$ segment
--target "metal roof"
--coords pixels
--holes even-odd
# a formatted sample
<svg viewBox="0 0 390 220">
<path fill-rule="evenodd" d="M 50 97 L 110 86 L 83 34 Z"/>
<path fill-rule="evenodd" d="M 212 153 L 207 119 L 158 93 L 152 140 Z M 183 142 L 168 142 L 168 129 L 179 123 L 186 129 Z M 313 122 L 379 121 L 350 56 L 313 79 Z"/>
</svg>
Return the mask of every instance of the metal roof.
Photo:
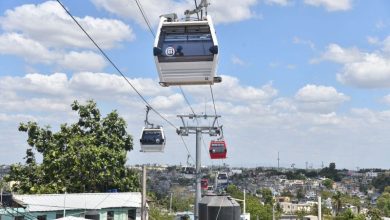
<svg viewBox="0 0 390 220">
<path fill-rule="evenodd" d="M 141 192 L 122 192 L 120 193 L 87 193 L 65 194 L 49 194 L 27 195 L 12 195 L 15 199 L 23 203 L 27 208 L 30 212 L 46 211 L 69 210 L 82 209 L 95 210 L 107 208 L 117 208 L 126 207 L 141 208 Z"/>
</svg>

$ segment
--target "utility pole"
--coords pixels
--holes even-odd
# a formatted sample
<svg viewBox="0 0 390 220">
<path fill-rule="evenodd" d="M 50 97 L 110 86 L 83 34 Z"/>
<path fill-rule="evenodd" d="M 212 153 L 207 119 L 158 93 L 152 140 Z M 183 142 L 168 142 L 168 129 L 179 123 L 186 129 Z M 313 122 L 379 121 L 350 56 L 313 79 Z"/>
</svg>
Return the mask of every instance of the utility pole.
<svg viewBox="0 0 390 220">
<path fill-rule="evenodd" d="M 322 220 L 322 207 L 321 200 L 321 196 L 318 196 L 318 220 Z"/>
<path fill-rule="evenodd" d="M 142 196 L 141 213 L 141 220 L 146 220 L 146 165 L 143 165 L 142 172 Z"/>
<path fill-rule="evenodd" d="M 65 188 L 64 199 L 64 203 L 63 216 L 65 219 L 66 215 L 66 197 L 67 193 Z"/>
<path fill-rule="evenodd" d="M 172 202 L 173 198 L 173 194 L 171 191 L 170 196 L 170 200 L 169 213 L 172 214 Z"/>
<path fill-rule="evenodd" d="M 208 134 L 211 136 L 216 136 L 220 134 L 221 128 L 215 126 L 217 119 L 221 116 L 215 115 L 201 115 L 191 114 L 189 115 L 177 115 L 181 120 L 184 125 L 177 130 L 178 135 L 184 136 L 188 136 L 190 134 L 196 134 L 196 188 L 195 201 L 194 208 L 195 208 L 194 212 L 195 220 L 199 220 L 199 209 L 198 205 L 201 199 L 201 134 Z M 190 126 L 186 125 L 184 118 L 193 119 L 204 118 L 202 119 L 214 118 L 212 126 Z"/>
<path fill-rule="evenodd" d="M 280 168 L 280 164 L 279 151 L 278 152 L 278 159 L 277 157 L 278 165 L 278 171 Z"/>
</svg>

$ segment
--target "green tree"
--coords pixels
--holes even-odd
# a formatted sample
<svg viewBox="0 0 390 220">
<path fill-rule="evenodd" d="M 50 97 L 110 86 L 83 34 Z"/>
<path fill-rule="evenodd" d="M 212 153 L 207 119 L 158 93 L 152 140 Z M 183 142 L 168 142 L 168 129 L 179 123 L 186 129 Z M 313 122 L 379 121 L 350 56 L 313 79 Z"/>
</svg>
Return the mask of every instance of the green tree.
<svg viewBox="0 0 390 220">
<path fill-rule="evenodd" d="M 329 167 L 322 168 L 319 174 L 322 176 L 325 176 L 327 178 L 332 179 L 332 180 L 337 182 L 341 180 L 341 178 L 339 174 L 338 175 L 338 170 L 336 169 L 336 165 L 335 163 L 331 163 L 330 162 Z"/>
<path fill-rule="evenodd" d="M 26 132 L 28 136 L 27 142 L 29 146 L 26 153 L 26 165 L 16 164 L 12 165 L 9 175 L 6 178 L 7 181 L 17 181 L 12 190 L 21 193 L 51 193 L 72 192 L 103 192 L 109 189 L 118 189 L 121 191 L 134 191 L 139 189 L 139 183 L 137 174 L 128 170 L 125 166 L 127 152 L 133 150 L 133 141 L 131 135 L 127 134 L 125 120 L 119 116 L 117 112 L 113 111 L 103 118 L 94 101 L 89 100 L 84 106 L 75 101 L 71 105 L 73 111 L 77 112 L 79 117 L 78 122 L 73 124 L 62 124 L 58 132 L 53 132 L 49 126 L 41 127 L 35 122 L 21 123 L 19 127 L 19 131 Z M 34 152 L 41 154 L 43 159 L 41 164 L 36 163 Z"/>
<path fill-rule="evenodd" d="M 384 191 L 381 195 L 377 200 L 377 206 L 378 208 L 385 217 L 390 217 L 390 186 L 386 186 L 384 189 Z"/>
<path fill-rule="evenodd" d="M 337 215 L 340 213 L 342 206 L 342 193 L 339 191 L 338 191 L 333 195 L 332 199 L 333 205 L 336 212 L 336 216 Z"/>
<path fill-rule="evenodd" d="M 305 193 L 303 189 L 302 188 L 298 188 L 297 192 L 296 193 L 296 197 L 298 200 L 302 200 L 305 196 Z"/>
<path fill-rule="evenodd" d="M 355 217 L 351 210 L 352 209 L 346 209 L 346 210 L 339 214 L 339 216 L 337 216 L 337 219 L 344 220 L 353 220 Z"/>
<path fill-rule="evenodd" d="M 161 209 L 157 207 L 153 206 L 152 205 L 149 211 L 149 215 L 150 219 L 157 220 L 173 220 L 174 218 L 174 217 L 167 214 L 168 213 L 163 213 Z"/>
<path fill-rule="evenodd" d="M 299 210 L 295 212 L 295 215 L 297 215 L 297 219 L 302 220 L 305 218 L 303 217 L 307 215 L 310 213 L 308 213 L 303 209 L 301 210 Z"/>
<path fill-rule="evenodd" d="M 390 175 L 388 174 L 382 174 L 372 180 L 372 184 L 375 188 L 379 190 L 379 191 L 381 194 L 384 190 L 386 186 L 390 186 Z"/>
<path fill-rule="evenodd" d="M 264 204 L 271 205 L 273 205 L 273 198 L 272 191 L 268 188 L 263 188 L 261 191 L 261 193 Z"/>
<path fill-rule="evenodd" d="M 373 220 L 382 220 L 380 210 L 377 208 L 370 208 L 367 214 L 370 219 Z"/>
<path fill-rule="evenodd" d="M 333 180 L 329 179 L 325 179 L 322 183 L 327 189 L 332 189 L 333 185 L 334 181 L 333 183 Z"/>
<path fill-rule="evenodd" d="M 272 206 L 270 205 L 262 205 L 257 197 L 247 194 L 246 199 L 246 212 L 250 213 L 251 215 L 251 220 L 255 220 L 258 218 L 257 217 L 262 220 L 271 220 L 272 218 Z M 240 191 L 237 186 L 233 185 L 229 185 L 227 188 L 226 192 L 231 196 L 238 199 L 243 199 L 243 192 Z"/>
</svg>

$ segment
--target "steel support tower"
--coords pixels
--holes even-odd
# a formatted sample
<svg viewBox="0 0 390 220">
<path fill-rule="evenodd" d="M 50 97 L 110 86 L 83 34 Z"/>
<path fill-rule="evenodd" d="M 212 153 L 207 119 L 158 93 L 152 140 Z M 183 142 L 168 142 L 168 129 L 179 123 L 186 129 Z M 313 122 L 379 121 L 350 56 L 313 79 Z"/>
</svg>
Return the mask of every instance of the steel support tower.
<svg viewBox="0 0 390 220">
<path fill-rule="evenodd" d="M 199 203 L 201 199 L 201 177 L 202 179 L 201 172 L 201 142 L 202 134 L 207 134 L 211 136 L 215 136 L 220 135 L 221 131 L 221 127 L 215 126 L 216 121 L 221 116 L 217 115 L 201 115 L 192 114 L 188 115 L 176 115 L 182 120 L 183 126 L 177 130 L 178 135 L 184 136 L 188 136 L 190 134 L 196 134 L 196 176 L 195 174 L 196 180 L 196 191 L 194 208 L 194 212 L 195 220 L 199 220 Z M 213 118 L 213 122 L 211 126 L 196 126 L 190 126 L 186 125 L 185 121 L 186 117 L 188 119 L 194 119 L 198 121 L 198 119 L 206 119 Z"/>
</svg>

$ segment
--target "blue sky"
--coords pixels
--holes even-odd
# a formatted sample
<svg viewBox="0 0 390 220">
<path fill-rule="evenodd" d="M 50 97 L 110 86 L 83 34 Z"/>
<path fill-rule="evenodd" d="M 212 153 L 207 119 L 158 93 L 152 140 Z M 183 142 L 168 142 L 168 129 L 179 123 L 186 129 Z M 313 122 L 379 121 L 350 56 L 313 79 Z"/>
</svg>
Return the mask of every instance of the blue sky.
<svg viewBox="0 0 390 220">
<path fill-rule="evenodd" d="M 277 151 L 281 153 L 281 164 L 287 167 L 294 163 L 299 167 L 304 167 L 306 162 L 316 168 L 334 161 L 338 167 L 352 168 L 361 167 L 375 167 L 390 168 L 388 157 L 390 153 L 388 130 L 390 126 L 390 2 L 385 0 L 366 1 L 344 0 L 210 0 L 209 13 L 215 22 L 220 49 L 218 72 L 223 78 L 223 83 L 214 86 L 217 110 L 222 117 L 228 149 L 228 158 L 223 161 L 211 161 L 205 152 L 208 146 L 203 146 L 202 164 L 229 164 L 233 166 L 276 166 Z M 180 139 L 169 125 L 156 116 L 151 116 L 155 123 L 161 124 L 166 128 L 168 139 L 165 154 L 143 154 L 139 152 L 138 138 L 144 119 L 144 104 L 93 46 L 55 1 L 17 1 L 0 1 L 0 164 L 8 164 L 23 161 L 26 144 L 26 135 L 17 131 L 18 123 L 33 120 L 42 125 L 50 124 L 55 131 L 62 122 L 74 123 L 76 116 L 69 107 L 72 101 L 94 99 L 105 114 L 116 108 L 128 123 L 128 130 L 134 137 L 136 149 L 128 154 L 128 164 L 152 163 L 185 164 L 187 153 Z M 125 74 L 156 109 L 179 127 L 180 122 L 175 115 L 191 112 L 178 87 L 161 88 L 158 84 L 158 78 L 152 54 L 153 37 L 147 28 L 133 0 L 95 0 L 85 1 L 63 0 L 64 4 L 103 48 Z M 184 10 L 193 7 L 193 1 L 177 0 L 140 0 L 155 30 L 159 15 L 174 12 L 182 16 Z M 205 86 L 184 86 L 183 90 L 197 113 L 213 111 L 209 88 Z M 192 155 L 195 156 L 194 141 L 195 137 L 185 137 Z M 211 137 L 204 136 L 206 145 Z"/>
</svg>

